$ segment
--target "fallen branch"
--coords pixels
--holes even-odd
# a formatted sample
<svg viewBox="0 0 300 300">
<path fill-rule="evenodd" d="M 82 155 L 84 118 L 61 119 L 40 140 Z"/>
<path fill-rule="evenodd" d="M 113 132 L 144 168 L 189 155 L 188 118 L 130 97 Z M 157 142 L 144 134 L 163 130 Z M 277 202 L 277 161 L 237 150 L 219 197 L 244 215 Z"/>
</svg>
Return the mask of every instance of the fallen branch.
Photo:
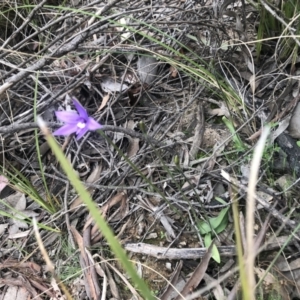
<svg viewBox="0 0 300 300">
<path fill-rule="evenodd" d="M 158 259 L 170 259 L 174 260 L 185 259 L 195 259 L 202 258 L 206 254 L 207 250 L 206 248 L 174 248 L 162 247 L 144 243 L 128 243 L 124 245 L 125 250 L 135 253 L 137 253 L 152 256 Z M 263 245 L 263 251 L 268 251 L 272 250 L 277 249 L 284 245 L 284 244 L 288 238 L 287 236 L 281 236 L 283 237 L 278 237 L 275 241 L 271 239 Z M 236 256 L 236 249 L 235 244 L 231 246 L 221 246 L 217 248 L 221 256 Z"/>
<path fill-rule="evenodd" d="M 130 136 L 134 138 L 137 138 L 160 147 L 174 147 L 174 143 L 173 145 L 166 145 L 151 137 L 142 133 L 140 133 L 130 129 L 119 127 L 107 125 L 105 125 L 100 129 L 103 131 L 109 131 L 123 133 Z M 31 129 L 33 130 L 39 128 L 39 127 L 36 122 L 32 122 L 28 123 L 17 123 L 6 126 L 4 126 L 0 127 L 0 134 L 9 134 L 14 133 L 20 131 Z M 48 127 L 53 128 L 61 126 L 62 125 L 54 122 L 50 122 L 46 124 Z"/>
</svg>

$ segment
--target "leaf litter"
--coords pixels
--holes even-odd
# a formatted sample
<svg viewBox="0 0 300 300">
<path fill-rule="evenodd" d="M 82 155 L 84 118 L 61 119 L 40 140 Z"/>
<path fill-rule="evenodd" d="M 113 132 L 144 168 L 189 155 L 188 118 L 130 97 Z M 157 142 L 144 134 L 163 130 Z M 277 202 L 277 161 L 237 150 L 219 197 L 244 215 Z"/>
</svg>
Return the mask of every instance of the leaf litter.
<svg viewBox="0 0 300 300">
<path fill-rule="evenodd" d="M 75 248 L 69 246 L 78 260 L 79 273 L 67 279 L 74 298 L 104 299 L 140 297 L 116 261 L 108 262 L 112 257 L 107 244 L 75 193 L 43 138 L 37 132 L 38 154 L 34 133 L 33 95 L 37 100 L 37 113 L 44 116 L 54 133 L 59 126 L 54 111 L 68 109 L 71 97 L 76 97 L 92 119 L 103 124 L 103 131 L 135 165 L 135 169 L 97 132 L 86 132 L 80 141 L 68 136 L 57 139 L 74 168 L 108 222 L 136 264 L 141 275 L 160 299 L 180 299 L 179 292 L 188 297 L 210 285 L 212 289 L 200 293 L 206 298 L 211 291 L 217 300 L 234 292 L 234 264 L 223 268 L 231 260 L 236 261 L 235 241 L 231 209 L 233 186 L 237 189 L 240 206 L 244 207 L 247 191 L 248 169 L 252 149 L 264 123 L 272 122 L 275 128 L 263 161 L 256 196 L 256 215 L 257 253 L 259 262 L 268 261 L 268 253 L 274 253 L 288 241 L 290 232 L 296 228 L 299 187 L 293 175 L 299 175 L 299 150 L 297 145 L 298 131 L 297 119 L 299 96 L 299 83 L 291 60 L 277 59 L 278 53 L 267 52 L 259 59 L 254 45 L 237 45 L 237 41 L 248 35 L 248 40 L 255 39 L 257 31 L 251 26 L 259 15 L 248 3 L 244 8 L 242 1 L 229 1 L 222 5 L 214 1 L 169 4 L 167 8 L 154 4 L 141 10 L 141 3 L 112 2 L 114 13 L 106 2 L 101 2 L 101 19 L 81 15 L 69 10 L 59 15 L 54 7 L 46 8 L 42 3 L 30 17 L 39 29 L 33 33 L 25 18 L 19 20 L 23 27 L 16 28 L 8 16 L 7 30 L 0 34 L 6 50 L 0 54 L 1 76 L 0 96 L 5 95 L 1 101 L 0 130 L 2 135 L 0 188 L 2 197 L 0 233 L 3 276 L 0 293 L 3 298 L 42 297 L 61 298 L 62 292 L 59 283 L 48 280 L 42 257 L 37 252 L 30 221 L 33 216 L 59 233 L 41 229 L 44 243 L 54 263 L 66 256 L 62 238 L 75 239 Z M 285 264 L 273 266 L 271 273 L 264 268 L 256 267 L 257 278 L 263 280 L 266 294 L 275 291 L 284 299 L 299 295 L 298 270 L 297 244 L 293 238 L 284 249 Z M 16 170 L 30 180 L 37 193 L 55 209 L 53 216 L 34 200 L 34 190 L 20 192 L 19 182 L 9 180 Z M 57 37 L 52 44 L 40 43 L 41 35 Z M 221 269 L 226 274 L 233 274 L 219 283 Z M 93 13 L 95 8 L 87 5 L 80 8 Z M 288 280 L 282 279 L 275 269 L 280 270 Z M 264 252 L 258 252 L 259 245 L 264 246 Z M 201 73 L 203 68 L 214 72 Z M 178 291 L 170 287 L 167 278 Z M 280 230 L 276 237 L 271 233 Z M 56 14 L 58 21 L 52 18 Z"/>
</svg>

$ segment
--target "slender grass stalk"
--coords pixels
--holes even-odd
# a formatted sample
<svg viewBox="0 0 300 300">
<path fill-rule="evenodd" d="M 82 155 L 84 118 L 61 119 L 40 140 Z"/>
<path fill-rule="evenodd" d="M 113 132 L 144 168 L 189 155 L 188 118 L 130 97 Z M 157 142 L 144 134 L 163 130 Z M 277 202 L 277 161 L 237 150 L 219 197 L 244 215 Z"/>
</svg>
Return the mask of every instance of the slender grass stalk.
<svg viewBox="0 0 300 300">
<path fill-rule="evenodd" d="M 235 241 L 238 259 L 238 263 L 240 278 L 242 288 L 243 292 L 244 300 L 250 300 L 247 295 L 247 287 L 248 289 L 247 281 L 247 277 L 245 267 L 245 262 L 243 253 L 242 240 L 239 219 L 239 215 L 238 202 L 236 201 L 236 197 L 237 193 L 234 186 L 232 185 L 233 192 L 232 193 L 232 207 L 234 224 L 235 232 Z"/>
<path fill-rule="evenodd" d="M 39 195 L 38 191 L 33 187 L 31 183 L 22 173 L 7 162 L 9 165 L 10 170 L 4 170 L 0 165 L 0 174 L 2 174 L 8 178 L 11 186 L 15 190 L 25 194 L 28 196 L 37 203 L 48 212 L 51 214 L 55 213 L 55 209 Z"/>
<path fill-rule="evenodd" d="M 263 131 L 261 136 L 256 146 L 254 151 L 254 155 L 251 164 L 250 173 L 248 187 L 247 202 L 246 209 L 247 207 L 246 216 L 246 243 L 247 247 L 246 258 L 246 267 L 247 283 L 247 287 L 243 287 L 243 295 L 247 294 L 247 299 L 251 300 L 255 300 L 255 285 L 256 287 L 254 270 L 255 254 L 252 250 L 254 247 L 254 234 L 255 202 L 255 198 L 256 186 L 258 178 L 260 164 L 263 154 L 264 149 L 266 142 L 268 136 L 270 131 L 270 127 L 266 126 Z"/>
<path fill-rule="evenodd" d="M 55 272 L 54 266 L 51 261 L 46 250 L 44 246 L 40 235 L 38 230 L 37 223 L 35 218 L 33 218 L 32 222 L 37 242 L 41 252 L 49 270 L 52 274 L 58 284 L 64 293 L 65 297 L 66 295 L 67 300 L 71 300 L 73 299 L 71 295 L 66 287 L 63 283 L 57 276 Z"/>
<path fill-rule="evenodd" d="M 53 208 L 55 210 L 54 206 L 52 202 L 52 198 L 50 193 L 43 170 L 43 165 L 42 163 L 40 150 L 39 143 L 38 131 L 36 128 L 34 131 L 36 148 L 37 156 L 38 161 L 42 179 L 44 188 L 46 192 L 46 197 L 50 204 Z M 39 72 L 37 72 L 36 75 L 35 87 L 34 100 L 33 110 L 34 114 L 34 120 L 36 123 L 37 119 L 37 96 L 38 84 Z"/>
<path fill-rule="evenodd" d="M 0 198 L 0 203 L 6 207 L 8 207 L 7 208 L 9 212 L 3 211 L 5 210 L 0 209 L 0 215 L 8 218 L 12 220 L 17 220 L 29 224 L 27 225 L 31 225 L 32 222 L 29 220 L 28 216 L 24 214 L 10 205 L 5 201 L 1 199 Z M 60 230 L 56 229 L 54 229 L 41 223 L 37 223 L 39 228 L 46 229 L 44 230 L 60 233 Z M 14 215 L 12 214 L 10 213 L 14 213 Z"/>
<path fill-rule="evenodd" d="M 276 254 L 274 258 L 265 271 L 265 275 L 261 277 L 258 283 L 257 282 L 257 286 L 260 286 L 263 282 L 265 278 L 270 271 L 271 269 L 274 265 L 279 257 L 290 242 L 293 239 L 291 238 L 295 238 L 295 236 L 298 232 L 299 234 L 300 226 L 300 222 L 296 227 L 290 234 L 288 237 L 285 242 Z"/>
<path fill-rule="evenodd" d="M 232 135 L 232 138 L 235 145 L 236 149 L 242 151 L 246 149 L 248 149 L 247 148 L 240 138 L 234 127 L 233 123 L 224 116 L 223 118 L 222 116 L 222 120 L 225 124 L 229 130 Z"/>
<path fill-rule="evenodd" d="M 74 188 L 83 201 L 86 205 L 92 217 L 104 236 L 107 240 L 111 249 L 116 256 L 133 281 L 136 285 L 144 299 L 149 300 L 153 300 L 155 298 L 146 284 L 139 276 L 134 268 L 132 264 L 128 259 L 126 254 L 122 247 L 103 217 L 99 212 L 99 209 L 93 201 L 90 195 L 81 182 L 74 171 L 71 165 L 65 157 L 64 154 L 46 126 L 46 125 L 42 119 L 38 118 L 38 123 L 48 142 L 53 152 L 60 163 L 62 168 L 66 174 Z"/>
</svg>

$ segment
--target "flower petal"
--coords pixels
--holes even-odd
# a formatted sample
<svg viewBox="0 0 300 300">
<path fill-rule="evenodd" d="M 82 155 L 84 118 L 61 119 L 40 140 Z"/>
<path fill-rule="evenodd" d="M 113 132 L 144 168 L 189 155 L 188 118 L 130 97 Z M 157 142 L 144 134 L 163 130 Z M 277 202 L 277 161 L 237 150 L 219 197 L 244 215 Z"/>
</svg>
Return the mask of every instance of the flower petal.
<svg viewBox="0 0 300 300">
<path fill-rule="evenodd" d="M 77 131 L 77 126 L 73 124 L 67 124 L 54 131 L 53 134 L 55 136 L 62 135 L 66 136 L 71 134 Z"/>
<path fill-rule="evenodd" d="M 102 128 L 102 125 L 97 122 L 96 120 L 91 117 L 89 117 L 87 121 L 86 126 L 88 129 L 89 130 L 94 131 L 92 130 L 96 130 Z"/>
<path fill-rule="evenodd" d="M 62 121 L 69 124 L 73 124 L 77 123 L 80 118 L 80 117 L 77 113 L 68 111 L 56 111 L 55 113 L 57 118 L 61 121 Z"/>
<path fill-rule="evenodd" d="M 78 135 L 77 133 L 77 138 L 76 139 L 78 140 L 82 137 L 87 133 L 89 129 L 87 127 L 86 125 L 86 127 L 81 129 L 78 131 L 77 130 Z"/>
<path fill-rule="evenodd" d="M 86 121 L 88 120 L 88 115 L 86 109 L 80 104 L 76 98 L 73 98 L 73 101 L 74 105 L 80 116 L 82 118 Z"/>
</svg>

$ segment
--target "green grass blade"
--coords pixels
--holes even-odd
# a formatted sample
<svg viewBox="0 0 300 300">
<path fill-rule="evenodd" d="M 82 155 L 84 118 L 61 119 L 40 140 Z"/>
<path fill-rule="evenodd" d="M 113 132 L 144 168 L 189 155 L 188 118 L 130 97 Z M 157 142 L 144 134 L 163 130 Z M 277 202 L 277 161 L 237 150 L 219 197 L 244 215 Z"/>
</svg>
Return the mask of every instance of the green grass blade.
<svg viewBox="0 0 300 300">
<path fill-rule="evenodd" d="M 144 299 L 151 300 L 155 298 L 144 281 L 139 277 L 132 264 L 128 259 L 126 254 L 116 237 L 114 235 L 111 229 L 102 216 L 99 212 L 98 208 L 92 199 L 90 195 L 86 190 L 84 186 L 79 179 L 73 169 L 71 165 L 65 157 L 64 154 L 42 120 L 38 118 L 38 123 L 46 138 L 52 150 L 70 181 L 76 191 L 86 205 L 92 217 L 104 236 L 107 240 L 112 251 L 119 259 L 123 267 L 127 272 L 130 276 L 132 280 L 136 285 L 142 295 Z"/>
</svg>

